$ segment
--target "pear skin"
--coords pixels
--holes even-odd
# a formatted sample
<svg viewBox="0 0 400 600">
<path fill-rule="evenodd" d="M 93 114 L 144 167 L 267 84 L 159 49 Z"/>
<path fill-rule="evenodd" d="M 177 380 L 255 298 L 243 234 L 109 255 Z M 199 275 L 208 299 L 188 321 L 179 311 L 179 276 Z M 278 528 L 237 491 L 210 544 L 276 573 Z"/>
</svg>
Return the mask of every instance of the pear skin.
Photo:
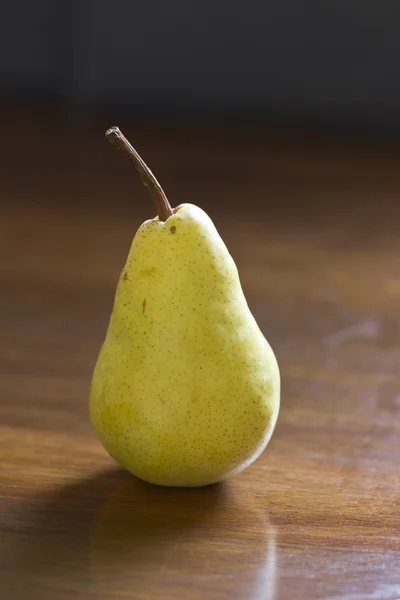
<svg viewBox="0 0 400 600">
<path fill-rule="evenodd" d="M 191 204 L 182 204 L 164 222 L 157 217 L 142 224 L 136 234 L 118 284 L 108 331 L 94 370 L 90 394 L 90 417 L 98 437 L 110 455 L 131 473 L 151 483 L 167 486 L 203 486 L 223 480 L 244 469 L 260 455 L 271 437 L 278 417 L 280 398 L 280 376 L 276 358 L 249 309 L 242 290 L 236 266 L 212 221 L 203 210 Z"/>
</svg>

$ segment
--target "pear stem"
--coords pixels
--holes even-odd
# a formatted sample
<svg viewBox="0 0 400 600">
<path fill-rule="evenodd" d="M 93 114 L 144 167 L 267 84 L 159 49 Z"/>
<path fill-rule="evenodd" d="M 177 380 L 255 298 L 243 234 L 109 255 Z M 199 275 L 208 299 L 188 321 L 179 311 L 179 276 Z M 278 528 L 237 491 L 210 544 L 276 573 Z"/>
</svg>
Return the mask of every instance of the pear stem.
<svg viewBox="0 0 400 600">
<path fill-rule="evenodd" d="M 107 140 L 125 153 L 138 171 L 142 181 L 148 190 L 153 200 L 158 216 L 161 221 L 166 221 L 173 213 L 171 206 L 162 188 L 152 172 L 118 127 L 112 127 L 106 131 L 105 135 Z"/>
</svg>

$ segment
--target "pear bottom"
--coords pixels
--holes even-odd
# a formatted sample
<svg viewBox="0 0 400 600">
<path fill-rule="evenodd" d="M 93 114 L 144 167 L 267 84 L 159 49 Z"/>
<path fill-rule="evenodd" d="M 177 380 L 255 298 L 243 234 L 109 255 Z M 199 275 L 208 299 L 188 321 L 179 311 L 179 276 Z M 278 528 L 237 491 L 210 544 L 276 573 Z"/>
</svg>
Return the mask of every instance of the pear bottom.
<svg viewBox="0 0 400 600">
<path fill-rule="evenodd" d="M 210 402 L 202 402 L 200 410 L 186 410 L 183 416 L 178 409 L 169 422 L 161 409 L 158 418 L 148 419 L 148 423 L 136 423 L 137 413 L 132 419 L 132 410 L 127 402 L 121 401 L 114 406 L 114 410 L 108 405 L 107 409 L 99 410 L 97 402 L 91 408 L 91 420 L 101 442 L 110 455 L 128 471 L 143 480 L 152 484 L 163 486 L 196 487 L 205 486 L 225 480 L 243 470 L 259 457 L 267 445 L 275 426 L 279 409 L 279 382 L 275 382 L 272 395 L 267 397 L 264 402 L 239 403 L 229 407 L 229 403 L 218 405 L 219 411 L 207 407 Z"/>
</svg>

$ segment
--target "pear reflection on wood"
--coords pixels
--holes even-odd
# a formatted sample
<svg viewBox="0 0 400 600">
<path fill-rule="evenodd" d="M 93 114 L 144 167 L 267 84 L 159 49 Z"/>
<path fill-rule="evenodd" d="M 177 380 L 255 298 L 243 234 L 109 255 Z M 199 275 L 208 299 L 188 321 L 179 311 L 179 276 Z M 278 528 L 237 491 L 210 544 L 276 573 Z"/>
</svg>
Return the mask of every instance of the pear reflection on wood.
<svg viewBox="0 0 400 600">
<path fill-rule="evenodd" d="M 91 590 L 116 595 L 129 587 L 135 598 L 157 598 L 161 589 L 166 597 L 175 594 L 178 579 L 182 588 L 179 598 L 202 599 L 206 584 L 207 598 L 248 598 L 252 600 L 271 600 L 276 597 L 277 567 L 274 527 L 270 525 L 268 515 L 259 509 L 247 507 L 246 498 L 241 498 L 240 490 L 234 490 L 223 484 L 217 484 L 198 491 L 165 489 L 149 486 L 136 479 L 126 479 L 104 502 L 94 520 L 91 534 L 90 557 Z"/>
<path fill-rule="evenodd" d="M 199 208 L 191 204 L 183 204 L 172 210 L 162 189 L 143 161 L 117 128 L 113 128 L 105 135 L 132 159 L 155 202 L 158 216 L 143 223 L 136 234 L 118 285 L 108 331 L 93 374 L 90 398 L 91 420 L 101 441 L 110 454 L 129 471 L 146 481 L 166 486 L 203 486 L 223 480 L 242 470 L 254 461 L 265 448 L 273 432 L 279 412 L 280 378 L 276 358 L 250 311 L 242 290 L 236 266 L 210 218 Z"/>
<path fill-rule="evenodd" d="M 8 527 L 17 533 L 13 543 L 4 544 L 1 563 L 0 591 L 7 590 L 0 598 L 22 598 L 32 600 L 63 600 L 75 596 L 98 599 L 132 598 L 139 600 L 174 598 L 189 600 L 219 600 L 223 599 L 274 600 L 277 583 L 277 563 L 275 543 L 275 531 L 264 508 L 265 500 L 262 495 L 252 493 L 239 481 L 193 489 L 163 488 L 149 485 L 119 469 L 104 471 L 54 487 L 27 500 L 11 503 L 7 519 Z"/>
</svg>

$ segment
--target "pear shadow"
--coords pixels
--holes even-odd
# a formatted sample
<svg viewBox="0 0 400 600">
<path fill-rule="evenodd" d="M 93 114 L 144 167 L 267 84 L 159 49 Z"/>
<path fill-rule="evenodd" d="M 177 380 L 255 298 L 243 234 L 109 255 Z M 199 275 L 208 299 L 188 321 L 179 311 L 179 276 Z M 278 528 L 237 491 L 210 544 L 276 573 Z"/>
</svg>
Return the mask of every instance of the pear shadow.
<svg viewBox="0 0 400 600">
<path fill-rule="evenodd" d="M 196 596 L 196 589 L 211 582 L 218 593 L 254 586 L 257 593 L 263 588 L 263 595 L 245 596 L 251 598 L 274 598 L 276 583 L 276 560 L 274 532 L 266 516 L 238 501 L 229 483 L 214 485 L 202 488 L 166 488 L 150 485 L 119 469 L 113 469 L 64 486 L 44 494 L 34 496 L 13 506 L 14 527 L 13 544 L 7 552 L 6 572 L 19 573 L 14 581 L 9 581 L 8 592 L 32 598 L 64 598 L 62 590 L 68 589 L 84 594 L 101 594 L 102 598 L 113 598 L 123 593 L 128 597 L 143 594 L 154 597 L 169 588 L 171 594 L 182 586 L 191 588 L 191 598 L 204 597 L 204 590 Z M 270 581 L 265 583 L 266 571 Z"/>
</svg>

